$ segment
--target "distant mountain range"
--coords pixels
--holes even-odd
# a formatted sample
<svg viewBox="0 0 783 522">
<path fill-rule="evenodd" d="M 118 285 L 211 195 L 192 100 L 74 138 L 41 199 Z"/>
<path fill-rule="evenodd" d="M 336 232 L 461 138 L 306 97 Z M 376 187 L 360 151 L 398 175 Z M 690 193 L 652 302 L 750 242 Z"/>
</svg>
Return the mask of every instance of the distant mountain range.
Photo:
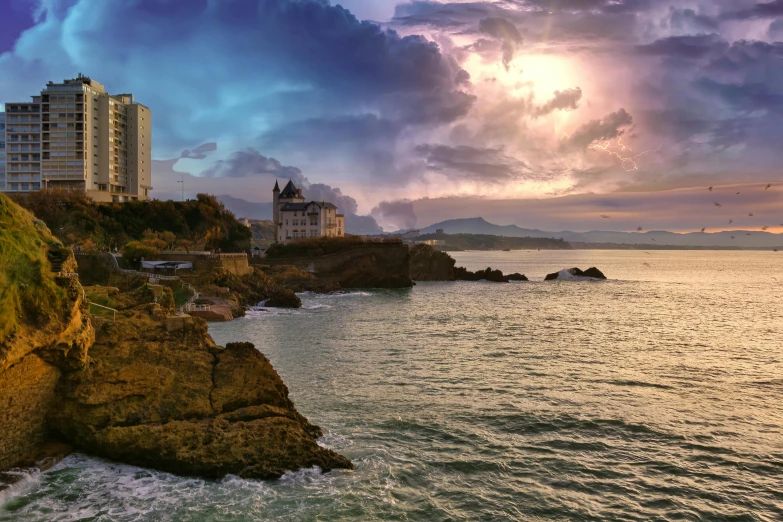
<svg viewBox="0 0 783 522">
<path fill-rule="evenodd" d="M 245 217 L 249 219 L 272 219 L 273 215 L 273 207 L 271 202 L 263 203 L 252 202 L 242 199 L 227 195 L 221 195 L 216 197 L 218 201 L 224 204 L 227 209 L 234 213 L 237 218 Z"/>
<path fill-rule="evenodd" d="M 536 237 L 561 238 L 568 242 L 663 245 L 679 246 L 761 248 L 783 248 L 783 234 L 774 234 L 762 231 L 740 230 L 711 233 L 707 232 L 677 233 L 666 231 L 623 232 L 609 231 L 599 231 L 579 232 L 565 231 L 555 232 L 521 228 L 515 225 L 498 225 L 491 223 L 480 217 L 448 220 L 420 229 L 421 234 L 431 234 L 442 228 L 446 234 L 484 234 L 514 237 Z"/>
</svg>

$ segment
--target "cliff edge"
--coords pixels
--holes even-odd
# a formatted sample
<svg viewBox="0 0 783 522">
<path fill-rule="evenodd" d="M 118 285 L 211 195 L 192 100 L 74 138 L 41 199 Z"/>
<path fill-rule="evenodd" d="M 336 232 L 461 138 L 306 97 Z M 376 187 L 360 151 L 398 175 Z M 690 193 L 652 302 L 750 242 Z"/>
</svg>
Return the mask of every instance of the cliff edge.
<svg viewBox="0 0 783 522">
<path fill-rule="evenodd" d="M 128 293 L 105 287 L 83 289 L 75 276 L 76 264 L 71 251 L 62 247 L 41 222 L 0 194 L 0 413 L 0 470 L 31 459 L 43 442 L 58 438 L 99 456 L 185 475 L 219 477 L 230 473 L 245 477 L 274 478 L 289 470 L 318 466 L 325 470 L 353 467 L 348 459 L 316 444 L 322 431 L 297 412 L 288 395 L 288 390 L 266 357 L 248 343 L 235 343 L 223 348 L 214 344 L 202 319 L 171 315 L 175 303 L 170 289 L 145 283 Z M 85 297 L 117 310 L 102 317 L 89 317 Z"/>
</svg>

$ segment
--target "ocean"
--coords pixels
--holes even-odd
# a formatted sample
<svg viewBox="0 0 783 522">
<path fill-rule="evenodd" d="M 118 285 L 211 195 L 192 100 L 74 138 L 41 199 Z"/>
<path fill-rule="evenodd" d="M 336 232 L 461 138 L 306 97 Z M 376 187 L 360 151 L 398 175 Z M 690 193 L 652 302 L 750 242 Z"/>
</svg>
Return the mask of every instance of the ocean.
<svg viewBox="0 0 783 522">
<path fill-rule="evenodd" d="M 217 343 L 248 340 L 269 357 L 289 388 L 298 410 L 327 433 L 320 443 L 353 459 L 356 471 L 323 473 L 305 469 L 271 482 L 231 478 L 215 481 L 180 477 L 76 454 L 0 499 L 0 521 L 333 521 L 428 521 L 783 520 L 783 253 L 692 251 L 577 251 L 457 252 L 454 257 L 470 270 L 488 267 L 527 274 L 531 282 L 497 284 L 484 282 L 420 283 L 410 290 L 353 292 L 334 296 L 303 295 L 303 310 L 262 312 L 231 322 L 209 326 Z M 543 282 L 544 274 L 571 267 L 599 267 L 610 280 Z"/>
</svg>

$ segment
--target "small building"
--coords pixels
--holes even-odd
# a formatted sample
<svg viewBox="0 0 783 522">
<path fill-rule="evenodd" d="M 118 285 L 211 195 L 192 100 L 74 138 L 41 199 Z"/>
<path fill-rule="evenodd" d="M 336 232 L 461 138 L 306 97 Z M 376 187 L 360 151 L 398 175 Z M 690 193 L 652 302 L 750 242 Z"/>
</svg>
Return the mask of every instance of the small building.
<svg viewBox="0 0 783 522">
<path fill-rule="evenodd" d="M 312 201 L 306 202 L 301 189 L 296 187 L 290 179 L 288 183 L 281 192 L 277 180 L 273 190 L 273 210 L 276 241 L 282 243 L 286 243 L 294 240 L 319 237 L 344 237 L 344 214 L 339 214 L 337 208 L 333 203 L 322 201 Z"/>
</svg>

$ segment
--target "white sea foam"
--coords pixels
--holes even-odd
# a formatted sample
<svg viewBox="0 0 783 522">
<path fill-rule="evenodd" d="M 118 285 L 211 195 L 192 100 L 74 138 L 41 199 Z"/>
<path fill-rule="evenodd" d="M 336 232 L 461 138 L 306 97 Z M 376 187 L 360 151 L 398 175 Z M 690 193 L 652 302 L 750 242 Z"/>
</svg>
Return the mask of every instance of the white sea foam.
<svg viewBox="0 0 783 522">
<path fill-rule="evenodd" d="M 0 508 L 8 501 L 17 496 L 26 492 L 40 481 L 40 472 L 36 469 L 30 469 L 28 470 L 13 470 L 5 472 L 8 475 L 19 476 L 19 479 L 6 489 L 0 491 Z"/>
</svg>

